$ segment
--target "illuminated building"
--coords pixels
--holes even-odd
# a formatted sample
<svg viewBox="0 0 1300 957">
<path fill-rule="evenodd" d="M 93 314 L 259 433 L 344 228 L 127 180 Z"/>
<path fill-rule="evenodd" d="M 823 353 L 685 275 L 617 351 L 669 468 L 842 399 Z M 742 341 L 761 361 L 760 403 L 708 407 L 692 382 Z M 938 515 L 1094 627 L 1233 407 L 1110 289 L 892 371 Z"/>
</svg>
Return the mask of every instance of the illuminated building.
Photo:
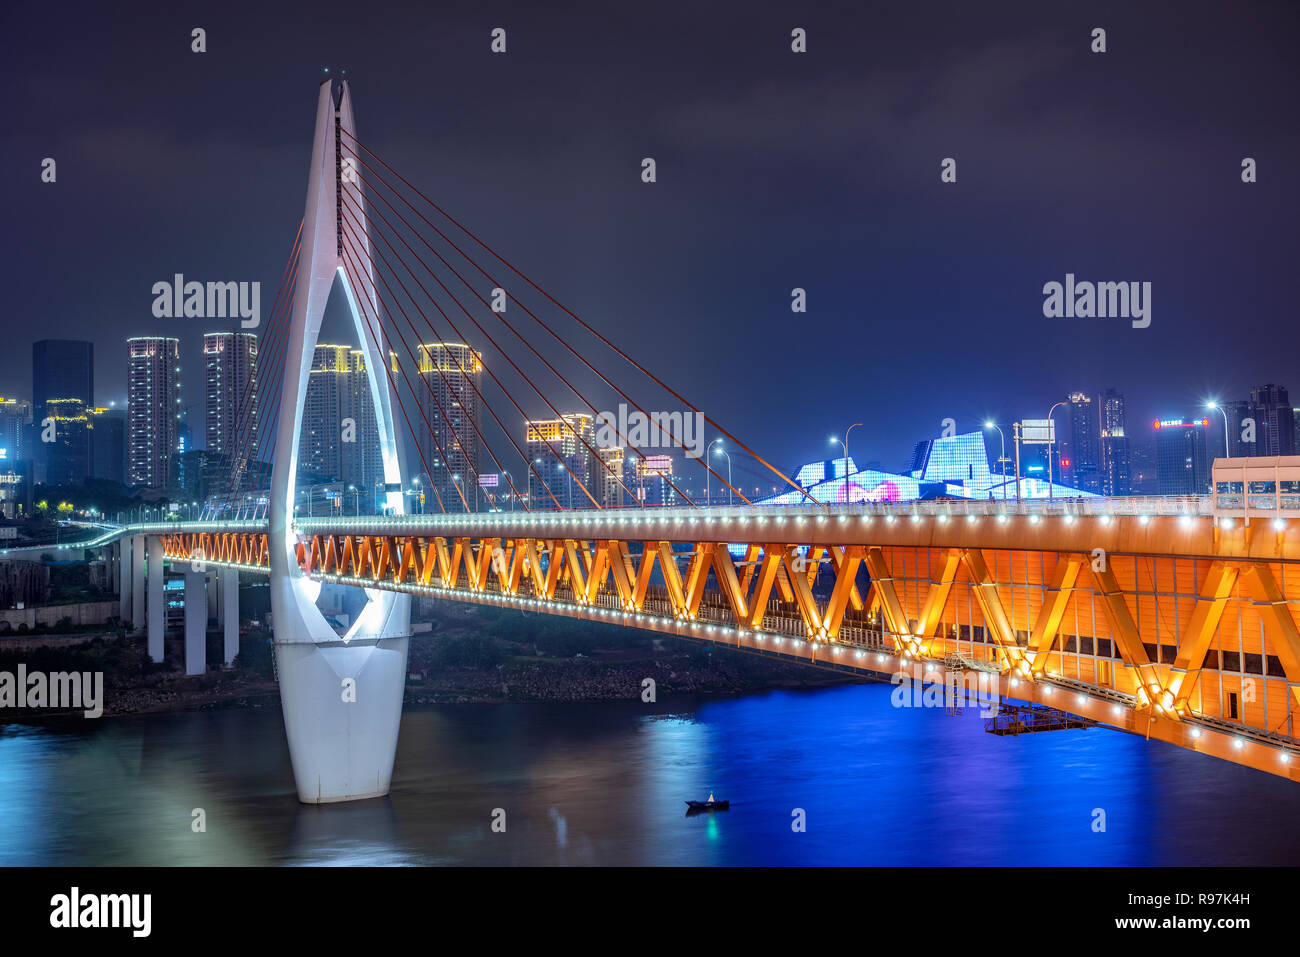
<svg viewBox="0 0 1300 957">
<path fill-rule="evenodd" d="M 1068 479 L 1072 485 L 1085 491 L 1098 492 L 1102 489 L 1101 462 L 1100 419 L 1091 396 L 1079 391 L 1068 395 L 1070 427 L 1069 457 L 1070 464 L 1067 470 L 1062 462 L 1061 476 Z"/>
<path fill-rule="evenodd" d="M 631 486 L 624 478 L 625 460 L 625 448 L 620 445 L 597 449 L 601 465 L 598 471 L 599 484 L 601 489 L 600 501 L 603 506 L 612 508 L 627 507 L 634 505 L 624 488 L 624 484 Z"/>
<path fill-rule="evenodd" d="M 1156 438 L 1156 466 L 1158 495 L 1206 495 L 1210 489 L 1210 463 L 1207 454 L 1208 418 L 1194 420 L 1170 419 L 1154 420 L 1153 425 Z"/>
<path fill-rule="evenodd" d="M 1124 397 L 1113 389 L 1106 389 L 1098 399 L 1100 424 L 1101 480 L 1100 493 L 1107 496 L 1126 496 L 1132 493 L 1130 452 L 1125 427 L 1125 410 Z"/>
<path fill-rule="evenodd" d="M 600 502 L 606 491 L 604 481 L 595 481 L 597 468 L 606 475 L 604 467 L 591 453 L 590 447 L 594 447 L 594 417 L 586 413 L 568 413 L 557 419 L 531 421 L 526 424 L 525 449 L 536 475 L 530 469 L 529 488 L 530 503 L 536 508 L 556 507 L 551 495 L 564 507 L 591 507 L 591 501 L 576 483 L 580 483 Z"/>
<path fill-rule="evenodd" d="M 378 430 L 362 351 L 346 345 L 319 344 L 315 347 L 304 405 L 298 464 L 300 484 L 307 485 L 339 482 L 356 485 L 359 491 L 371 492 L 383 473 L 380 459 Z"/>
<path fill-rule="evenodd" d="M 1249 399 L 1257 414 L 1257 454 L 1268 456 L 1288 456 L 1295 453 L 1295 424 L 1294 415 L 1286 387 L 1269 384 L 1253 388 Z"/>
<path fill-rule="evenodd" d="M 672 456 L 662 455 L 653 455 L 636 459 L 635 470 L 636 485 L 632 489 L 647 506 L 673 505 L 677 503 L 677 495 L 670 483 L 675 479 L 673 472 L 674 462 Z"/>
<path fill-rule="evenodd" d="M 257 361 L 258 349 L 257 337 L 250 333 L 222 332 L 205 334 L 203 344 L 205 363 L 205 445 L 207 452 L 232 456 L 240 453 L 240 434 L 252 436 L 250 447 L 242 449 L 244 457 L 255 460 L 258 456 L 255 439 L 259 414 Z"/>
<path fill-rule="evenodd" d="M 417 353 L 417 370 L 421 381 L 414 383 L 419 412 L 410 416 L 415 429 L 421 460 L 407 466 L 412 475 L 427 466 L 427 482 L 436 490 L 444 508 L 450 512 L 463 511 L 462 491 L 471 511 L 476 509 L 478 475 L 481 470 L 481 411 L 478 391 L 482 377 L 481 354 L 464 343 L 440 343 L 420 344 Z M 437 510 L 437 502 L 425 501 L 425 511 Z"/>
<path fill-rule="evenodd" d="M 128 339 L 128 440 L 127 473 L 129 486 L 164 490 L 171 474 L 171 463 L 178 447 L 181 412 L 179 350 L 179 340 L 171 337 L 139 337 Z"/>
</svg>

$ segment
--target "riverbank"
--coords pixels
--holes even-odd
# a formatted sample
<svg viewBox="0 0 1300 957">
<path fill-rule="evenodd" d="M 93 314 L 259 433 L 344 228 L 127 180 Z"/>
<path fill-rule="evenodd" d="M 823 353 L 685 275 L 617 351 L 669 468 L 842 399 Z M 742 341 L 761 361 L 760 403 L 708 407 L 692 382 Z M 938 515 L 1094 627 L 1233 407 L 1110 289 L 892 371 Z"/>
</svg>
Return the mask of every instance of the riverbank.
<svg viewBox="0 0 1300 957">
<path fill-rule="evenodd" d="M 445 604 L 422 612 L 433 630 L 411 637 L 404 708 L 461 703 L 643 700 L 649 695 L 658 700 L 677 695 L 734 695 L 758 690 L 816 688 L 854 682 L 852 677 L 718 647 L 708 647 L 651 633 L 625 630 L 605 625 Z M 187 677 L 178 667 L 184 653 L 179 637 L 168 638 L 162 665 L 149 661 L 144 636 L 99 636 L 79 644 L 6 652 L 0 644 L 0 671 L 14 671 L 20 661 L 31 671 L 104 672 L 103 716 L 162 714 L 184 711 L 278 708 L 280 704 L 271 644 L 267 633 L 249 632 L 241 636 L 241 650 L 233 668 L 221 668 L 221 636 L 209 634 L 207 674 Z M 0 722 L 30 722 L 60 715 L 50 709 L 0 709 Z"/>
</svg>

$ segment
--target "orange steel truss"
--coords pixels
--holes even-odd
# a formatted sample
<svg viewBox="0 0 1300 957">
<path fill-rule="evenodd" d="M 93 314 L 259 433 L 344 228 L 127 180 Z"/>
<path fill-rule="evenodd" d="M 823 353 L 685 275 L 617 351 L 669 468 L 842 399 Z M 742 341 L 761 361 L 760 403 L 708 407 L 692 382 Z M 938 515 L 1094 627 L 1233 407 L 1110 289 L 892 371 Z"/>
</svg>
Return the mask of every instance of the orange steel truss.
<svg viewBox="0 0 1300 957">
<path fill-rule="evenodd" d="M 1092 530 L 1026 528 L 985 532 L 875 520 L 875 531 L 812 524 L 797 537 L 730 525 L 725 541 L 660 525 L 651 536 L 579 537 L 557 520 L 539 537 L 520 537 L 517 525 L 492 534 L 490 521 L 443 529 L 300 534 L 297 555 L 301 571 L 323 580 L 422 592 L 459 600 L 519 604 L 557 614 L 608 620 L 748 648 L 791 654 L 816 663 L 850 665 L 890 675 L 930 662 L 987 673 L 1006 697 L 1038 701 L 1130 730 L 1300 780 L 1300 633 L 1290 604 L 1300 600 L 1300 555 L 1290 543 L 1207 527 L 1189 536 L 1173 526 L 1138 529 L 1136 518 L 1088 519 Z M 265 532 L 179 532 L 163 536 L 168 558 L 268 567 Z"/>
</svg>

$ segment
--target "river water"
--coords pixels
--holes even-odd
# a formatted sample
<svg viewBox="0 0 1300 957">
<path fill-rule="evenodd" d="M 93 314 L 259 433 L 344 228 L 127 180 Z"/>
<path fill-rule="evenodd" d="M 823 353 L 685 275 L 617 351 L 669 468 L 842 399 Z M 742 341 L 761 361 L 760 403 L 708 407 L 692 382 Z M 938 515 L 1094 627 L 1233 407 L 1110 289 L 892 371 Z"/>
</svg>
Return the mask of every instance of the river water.
<svg viewBox="0 0 1300 957">
<path fill-rule="evenodd" d="M 997 865 L 1300 864 L 1300 784 L 1129 735 L 1098 728 L 1007 737 L 988 735 L 973 710 L 954 718 L 940 709 L 892 708 L 889 685 L 853 685 L 807 692 L 777 691 L 735 697 L 666 701 L 438 706 L 405 712 L 391 796 L 385 799 L 322 807 L 301 806 L 295 799 L 280 709 L 182 713 L 0 728 L 0 864 L 126 865 L 403 864 L 619 865 L 934 864 Z M 710 789 L 733 802 L 728 812 L 686 817 L 684 800 L 704 798 Z M 196 834 L 190 825 L 196 808 L 204 811 L 207 831 Z M 505 833 L 492 831 L 494 809 L 504 809 Z"/>
</svg>

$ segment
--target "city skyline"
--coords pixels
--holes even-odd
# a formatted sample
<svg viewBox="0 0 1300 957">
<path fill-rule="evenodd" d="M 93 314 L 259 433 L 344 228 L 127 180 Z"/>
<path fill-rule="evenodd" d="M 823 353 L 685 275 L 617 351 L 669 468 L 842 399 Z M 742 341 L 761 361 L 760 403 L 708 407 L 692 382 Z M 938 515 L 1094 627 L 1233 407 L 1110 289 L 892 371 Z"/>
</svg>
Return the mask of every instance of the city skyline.
<svg viewBox="0 0 1300 957">
<path fill-rule="evenodd" d="M 1208 483 L 1208 460 L 1223 454 L 1252 456 L 1295 454 L 1298 417 L 1284 385 L 1265 383 L 1246 389 L 1247 398 L 1227 397 L 1182 414 L 1126 425 L 1125 393 L 1110 386 L 1093 393 L 1069 392 L 1053 406 L 1067 409 L 1054 418 L 1059 428 L 1052 461 L 1057 484 L 1096 494 L 1154 494 L 1172 486 L 1153 473 L 1160 456 L 1161 424 L 1204 420 L 1205 437 L 1195 446 L 1206 467 L 1193 487 Z M 457 342 L 420 344 L 415 377 L 405 383 L 417 392 L 420 415 L 432 425 L 430 441 L 408 448 L 407 483 L 422 481 L 432 501 L 457 512 L 462 494 L 479 505 L 512 497 L 505 473 L 520 472 L 516 488 L 533 503 L 549 499 L 538 477 L 523 460 L 499 473 L 483 454 L 478 396 L 483 391 L 481 353 Z M 313 387 L 307 392 L 299 469 L 322 483 L 374 488 L 379 473 L 377 441 L 361 352 L 352 346 L 320 343 L 313 361 Z M 50 395 L 27 400 L 9 389 L 14 399 L 28 402 L 28 427 L 35 425 L 42 402 L 57 402 L 53 415 L 82 426 L 81 434 L 72 431 L 73 450 L 66 428 L 32 477 L 37 484 L 61 475 L 61 485 L 81 474 L 112 479 L 110 437 L 85 429 L 88 420 L 130 415 L 130 403 L 118 411 L 80 399 L 55 399 L 61 392 L 93 393 L 93 350 L 87 342 L 46 339 L 33 343 L 32 383 L 43 381 Z M 563 508 L 591 504 L 581 491 L 574 502 L 570 475 L 588 488 L 602 507 L 622 499 L 644 471 L 636 454 L 620 455 L 614 475 L 593 451 L 595 436 L 589 412 L 565 412 L 560 420 L 527 419 L 519 423 L 523 452 L 546 484 L 558 490 Z M 210 444 L 240 426 L 254 437 L 237 450 L 252 461 L 259 461 L 255 424 L 259 418 L 256 333 L 204 334 L 205 382 L 201 399 L 202 421 L 191 423 L 183 412 L 176 421 L 177 452 L 184 451 L 181 435 L 198 436 L 190 451 L 222 452 Z M 141 472 L 130 471 L 133 443 L 140 464 L 155 456 L 153 440 L 122 423 L 127 484 L 138 488 Z M 139 361 L 161 345 L 177 356 L 180 342 L 171 337 L 127 339 L 127 351 Z M 329 439 L 339 421 L 349 417 L 360 426 L 360 443 L 342 445 Z M 1024 446 L 1025 475 L 1045 469 L 1045 449 Z M 440 468 L 440 446 L 457 461 L 441 481 L 431 481 L 424 463 Z M 870 446 L 855 458 L 890 472 L 907 472 L 903 464 L 884 465 Z M 471 476 L 498 474 L 500 490 L 485 496 Z M 333 370 L 347 380 L 324 396 L 318 374 Z M 179 364 L 162 388 L 179 399 L 184 372 Z M 995 463 L 1000 450 L 987 430 L 1002 423 L 983 422 L 986 454 Z M 150 391 L 159 369 L 141 377 L 137 391 Z M 701 483 L 697 475 L 675 476 L 692 491 Z M 588 422 L 577 433 L 560 422 L 576 418 Z M 1134 457 L 1152 467 L 1142 482 Z M 50 378 L 51 355 L 61 374 Z M 552 427 L 545 437 L 534 434 L 544 424 Z M 400 359 L 393 353 L 393 372 L 400 371 Z M 154 424 L 156 410 L 140 421 Z M 834 454 L 822 454 L 817 460 L 834 461 Z M 5 419 L 23 420 L 11 409 Z M 174 470 L 164 482 L 177 481 Z M 18 424 L 6 426 L 18 436 Z"/>
</svg>

